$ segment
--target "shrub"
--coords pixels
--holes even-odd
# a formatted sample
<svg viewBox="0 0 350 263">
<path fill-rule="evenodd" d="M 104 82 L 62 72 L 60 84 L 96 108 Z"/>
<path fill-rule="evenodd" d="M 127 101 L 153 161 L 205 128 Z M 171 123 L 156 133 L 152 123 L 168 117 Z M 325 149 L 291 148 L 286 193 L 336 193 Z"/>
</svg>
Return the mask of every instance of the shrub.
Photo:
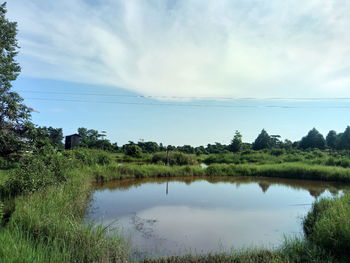
<svg viewBox="0 0 350 263">
<path fill-rule="evenodd" d="M 23 192 L 27 193 L 36 191 L 43 187 L 59 183 L 65 181 L 65 174 L 67 165 L 62 154 L 58 152 L 51 147 L 47 147 L 38 152 L 24 158 L 20 162 L 20 167 L 11 171 L 8 179 L 5 183 L 4 187 L 8 192 L 9 195 L 13 195 L 18 194 Z"/>
<path fill-rule="evenodd" d="M 1 226 L 4 215 L 4 206 L 3 202 L 0 201 L 0 226 Z"/>
<path fill-rule="evenodd" d="M 141 158 L 142 156 L 142 150 L 139 146 L 134 144 L 130 144 L 125 147 L 125 154 L 129 156 L 137 158 Z"/>
<path fill-rule="evenodd" d="M 322 199 L 314 204 L 304 221 L 303 225 L 305 234 L 308 240 L 313 243 L 339 258 L 350 258 L 350 253 L 349 249 L 350 245 L 350 195 L 349 194 L 337 199 Z"/>
<path fill-rule="evenodd" d="M 153 155 L 151 162 L 157 164 L 162 164 L 177 165 L 193 165 L 197 163 L 197 162 L 196 158 L 192 155 L 179 152 L 167 152 L 169 153 L 164 152 L 160 152 Z"/>
</svg>

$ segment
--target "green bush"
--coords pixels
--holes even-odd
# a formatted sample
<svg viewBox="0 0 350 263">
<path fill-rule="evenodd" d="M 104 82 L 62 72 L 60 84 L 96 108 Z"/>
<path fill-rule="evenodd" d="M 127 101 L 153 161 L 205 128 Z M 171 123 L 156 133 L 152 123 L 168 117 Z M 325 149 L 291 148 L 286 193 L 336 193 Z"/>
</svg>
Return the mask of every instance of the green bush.
<svg viewBox="0 0 350 263">
<path fill-rule="evenodd" d="M 350 245 L 350 195 L 349 194 L 337 199 L 322 199 L 312 205 L 313 207 L 306 217 L 303 224 L 305 234 L 308 240 L 313 243 L 339 258 L 350 258 L 350 253 L 349 249 Z"/>
<path fill-rule="evenodd" d="M 4 206 L 3 202 L 0 201 L 0 226 L 1 226 L 4 215 Z"/>
<path fill-rule="evenodd" d="M 9 195 L 15 195 L 21 193 L 25 193 L 34 192 L 46 186 L 60 183 L 66 180 L 65 175 L 68 167 L 62 154 L 51 147 L 47 147 L 39 152 L 29 156 L 27 156 L 20 161 L 20 167 L 11 171 L 8 179 L 5 183 L 4 187 L 8 192 Z"/>
<path fill-rule="evenodd" d="M 158 152 L 160 153 L 155 153 L 152 157 L 151 163 L 160 164 L 179 165 L 193 165 L 197 163 L 197 162 L 196 158 L 192 155 L 179 152 Z"/>
<path fill-rule="evenodd" d="M 125 146 L 125 154 L 132 157 L 137 158 L 141 158 L 142 156 L 142 150 L 138 145 L 132 144 L 130 144 Z"/>
</svg>

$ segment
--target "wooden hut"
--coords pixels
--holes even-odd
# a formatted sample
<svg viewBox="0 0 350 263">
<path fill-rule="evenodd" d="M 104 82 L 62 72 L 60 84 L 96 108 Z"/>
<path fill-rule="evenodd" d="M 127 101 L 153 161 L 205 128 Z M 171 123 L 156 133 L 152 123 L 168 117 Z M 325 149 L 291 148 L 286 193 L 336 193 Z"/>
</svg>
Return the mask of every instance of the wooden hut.
<svg viewBox="0 0 350 263">
<path fill-rule="evenodd" d="M 65 149 L 71 149 L 75 147 L 79 147 L 81 142 L 81 136 L 78 134 L 75 134 L 67 136 L 65 138 Z"/>
</svg>

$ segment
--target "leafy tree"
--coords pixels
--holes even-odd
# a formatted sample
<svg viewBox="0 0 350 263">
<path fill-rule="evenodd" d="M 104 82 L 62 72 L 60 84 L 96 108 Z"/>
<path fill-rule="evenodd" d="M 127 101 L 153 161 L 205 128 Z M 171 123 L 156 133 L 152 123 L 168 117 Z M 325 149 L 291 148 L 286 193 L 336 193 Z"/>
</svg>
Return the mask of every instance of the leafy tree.
<svg viewBox="0 0 350 263">
<path fill-rule="evenodd" d="M 193 154 L 195 153 L 195 149 L 190 145 L 185 145 L 183 146 L 178 146 L 177 149 L 178 151 L 189 154 Z"/>
<path fill-rule="evenodd" d="M 31 127 L 30 119 L 32 110 L 23 104 L 23 100 L 18 93 L 12 91 L 12 81 L 16 80 L 21 70 L 20 66 L 15 60 L 15 58 L 18 53 L 19 46 L 16 38 L 17 34 L 17 22 L 11 22 L 6 18 L 7 8 L 5 3 L 0 6 L 0 156 L 8 157 L 19 153 L 28 147 L 25 136 L 27 131 Z"/>
<path fill-rule="evenodd" d="M 30 130 L 30 132 L 28 129 L 28 136 L 31 140 L 31 144 L 35 146 L 37 148 L 41 148 L 47 145 L 50 145 L 59 150 L 63 149 L 63 143 L 62 141 L 64 137 L 63 138 L 63 133 L 62 128 L 44 127 L 36 127 L 33 125 Z"/>
<path fill-rule="evenodd" d="M 138 158 L 142 157 L 142 150 L 138 145 L 134 144 L 127 144 L 123 146 L 125 154 L 132 157 Z"/>
<path fill-rule="evenodd" d="M 159 147 L 157 143 L 155 142 L 150 142 L 152 141 L 146 142 L 141 141 L 140 143 L 139 141 L 137 145 L 141 148 L 143 152 L 150 153 L 154 153 L 158 151 L 159 151 Z"/>
<path fill-rule="evenodd" d="M 336 149 L 337 145 L 338 137 L 337 138 L 337 133 L 333 130 L 329 131 L 329 132 L 326 137 L 326 144 L 329 148 L 334 149 Z"/>
<path fill-rule="evenodd" d="M 218 154 L 227 152 L 227 146 L 220 143 L 216 142 L 214 145 L 210 144 L 207 145 L 206 150 L 207 152 L 211 154 L 211 153 Z"/>
<path fill-rule="evenodd" d="M 343 133 L 339 136 L 339 140 L 338 147 L 340 149 L 346 150 L 350 150 L 350 126 L 347 126 L 347 127 L 344 132 L 345 133 Z"/>
<path fill-rule="evenodd" d="M 114 151 L 118 150 L 118 147 L 116 148 L 112 145 L 110 141 L 106 139 L 103 139 L 105 135 L 104 134 L 100 134 L 97 130 L 84 128 L 80 127 L 82 128 L 78 128 L 78 133 L 82 138 L 81 143 L 81 147 L 91 148 L 100 149 L 108 151 Z"/>
<path fill-rule="evenodd" d="M 256 139 L 253 144 L 253 149 L 255 150 L 259 150 L 264 149 L 271 148 L 273 144 L 273 142 L 271 138 L 267 132 L 263 129 Z"/>
<path fill-rule="evenodd" d="M 274 147 L 281 147 L 283 143 L 282 143 L 280 139 L 282 137 L 279 135 L 272 135 L 270 136 L 271 140 L 271 146 Z"/>
<path fill-rule="evenodd" d="M 233 140 L 232 140 L 230 145 L 228 146 L 230 147 L 228 147 L 231 152 L 237 152 L 241 150 L 242 144 L 242 136 L 239 131 L 236 130 L 235 133 Z"/>
<path fill-rule="evenodd" d="M 299 144 L 299 147 L 302 149 L 316 148 L 321 149 L 325 149 L 326 143 L 326 142 L 322 134 L 320 134 L 314 127 L 313 129 L 309 131 L 308 135 L 302 138 Z"/>
<path fill-rule="evenodd" d="M 285 140 L 282 144 L 282 148 L 286 149 L 287 150 L 291 150 L 293 147 L 293 142 L 287 139 L 285 139 Z"/>
<path fill-rule="evenodd" d="M 202 154 L 207 154 L 206 150 L 205 150 L 204 146 L 198 146 L 200 147 L 196 147 L 195 150 L 195 154 L 198 156 Z"/>
</svg>

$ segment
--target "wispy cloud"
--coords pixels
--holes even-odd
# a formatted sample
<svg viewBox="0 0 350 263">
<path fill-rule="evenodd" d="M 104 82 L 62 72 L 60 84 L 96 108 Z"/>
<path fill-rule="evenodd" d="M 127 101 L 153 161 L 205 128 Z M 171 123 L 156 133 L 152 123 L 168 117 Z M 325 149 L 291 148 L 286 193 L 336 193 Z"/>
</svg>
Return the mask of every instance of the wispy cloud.
<svg viewBox="0 0 350 263">
<path fill-rule="evenodd" d="M 115 86 L 138 92 L 147 95 L 267 97 L 333 97 L 350 96 L 350 36 L 348 32 L 350 25 L 350 2 L 341 0 L 309 0 L 305 1 L 281 0 L 217 0 L 213 1 L 191 0 L 64 0 L 57 1 L 37 0 L 16 0 L 8 4 L 11 18 L 19 22 L 21 53 L 21 61 L 24 76 L 58 79 Z"/>
</svg>

